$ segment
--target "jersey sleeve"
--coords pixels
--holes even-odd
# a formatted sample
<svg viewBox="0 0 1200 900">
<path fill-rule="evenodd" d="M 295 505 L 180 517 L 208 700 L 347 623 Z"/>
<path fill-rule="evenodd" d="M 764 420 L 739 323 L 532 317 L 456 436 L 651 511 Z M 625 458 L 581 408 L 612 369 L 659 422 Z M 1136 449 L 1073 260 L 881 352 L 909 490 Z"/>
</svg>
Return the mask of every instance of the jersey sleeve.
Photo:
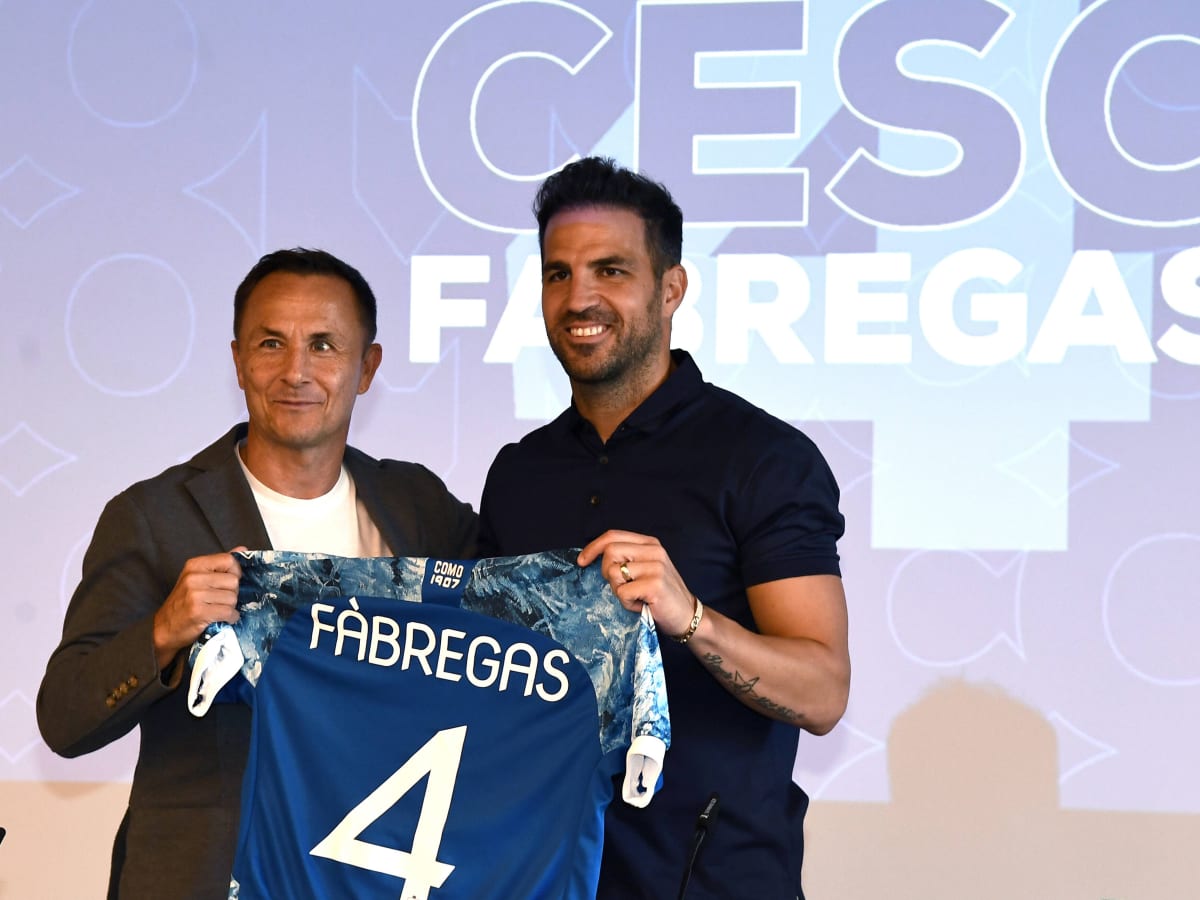
<svg viewBox="0 0 1200 900">
<path fill-rule="evenodd" d="M 632 735 L 626 756 L 625 775 L 622 788 L 622 799 L 629 805 L 642 808 L 648 805 L 659 783 L 665 756 L 671 737 L 665 681 L 657 634 L 649 608 L 644 606 L 640 614 L 635 655 L 635 677 L 632 714 Z"/>
</svg>

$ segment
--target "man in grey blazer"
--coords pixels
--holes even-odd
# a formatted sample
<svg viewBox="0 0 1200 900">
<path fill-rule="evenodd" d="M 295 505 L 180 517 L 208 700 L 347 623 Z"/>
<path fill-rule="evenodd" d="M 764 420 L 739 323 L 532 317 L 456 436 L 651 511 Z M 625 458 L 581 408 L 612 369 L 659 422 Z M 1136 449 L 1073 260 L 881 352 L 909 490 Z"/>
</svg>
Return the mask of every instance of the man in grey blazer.
<svg viewBox="0 0 1200 900">
<path fill-rule="evenodd" d="M 297 249 L 267 254 L 247 275 L 235 294 L 233 359 L 248 411 L 248 422 L 237 426 L 196 456 L 124 491 L 106 504 L 83 562 L 83 574 L 66 614 L 62 641 L 49 660 L 37 701 L 38 724 L 49 747 L 68 758 L 95 750 L 141 726 L 140 750 L 127 810 L 114 842 L 109 898 L 213 898 L 227 895 L 237 829 L 240 790 L 251 728 L 248 707 L 218 703 L 201 719 L 186 710 L 187 649 L 210 621 L 235 621 L 238 566 L 230 551 L 241 547 L 286 549 L 349 555 L 407 555 L 464 558 L 474 555 L 476 515 L 420 464 L 374 459 L 346 444 L 355 397 L 368 389 L 383 354 L 375 340 L 376 304 L 369 285 L 354 268 L 325 252 Z"/>
</svg>

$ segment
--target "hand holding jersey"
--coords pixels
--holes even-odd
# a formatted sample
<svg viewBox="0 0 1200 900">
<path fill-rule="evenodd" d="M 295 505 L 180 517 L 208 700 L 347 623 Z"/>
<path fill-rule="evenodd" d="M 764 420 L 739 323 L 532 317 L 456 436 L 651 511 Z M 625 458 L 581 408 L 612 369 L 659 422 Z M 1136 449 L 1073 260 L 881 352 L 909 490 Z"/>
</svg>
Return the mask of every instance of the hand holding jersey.
<svg viewBox="0 0 1200 900">
<path fill-rule="evenodd" d="M 157 664 L 160 670 L 165 670 L 178 652 L 192 643 L 213 622 L 237 622 L 237 591 L 240 568 L 232 553 L 219 553 L 190 558 L 184 565 L 173 589 L 154 617 L 153 640 Z"/>
<path fill-rule="evenodd" d="M 601 567 L 613 591 L 624 607 L 633 611 L 648 610 L 661 633 L 675 637 L 686 634 L 697 610 L 697 602 L 657 538 L 626 531 L 609 530 L 583 548 L 578 557 L 579 565 L 586 566 L 601 558 Z"/>
</svg>

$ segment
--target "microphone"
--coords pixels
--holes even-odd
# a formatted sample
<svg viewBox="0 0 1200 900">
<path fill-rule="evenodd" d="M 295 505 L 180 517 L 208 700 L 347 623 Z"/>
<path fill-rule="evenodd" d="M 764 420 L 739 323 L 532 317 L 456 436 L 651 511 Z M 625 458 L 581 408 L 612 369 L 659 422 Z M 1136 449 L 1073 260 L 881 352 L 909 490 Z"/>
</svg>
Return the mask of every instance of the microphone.
<svg viewBox="0 0 1200 900">
<path fill-rule="evenodd" d="M 683 900 L 701 847 L 706 837 L 715 828 L 719 811 L 719 796 L 717 792 L 712 792 L 697 819 L 690 852 L 683 874 L 678 895 L 678 900 Z"/>
</svg>

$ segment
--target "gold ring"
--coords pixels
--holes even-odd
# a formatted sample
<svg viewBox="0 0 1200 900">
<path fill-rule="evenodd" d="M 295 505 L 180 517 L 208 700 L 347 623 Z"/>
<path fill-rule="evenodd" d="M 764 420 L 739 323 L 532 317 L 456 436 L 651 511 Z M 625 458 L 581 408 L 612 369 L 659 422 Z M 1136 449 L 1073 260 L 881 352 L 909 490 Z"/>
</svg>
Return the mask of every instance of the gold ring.
<svg viewBox="0 0 1200 900">
<path fill-rule="evenodd" d="M 622 563 L 619 568 L 619 570 L 623 577 L 626 583 L 633 581 L 634 579 L 630 572 L 626 563 Z"/>
</svg>

